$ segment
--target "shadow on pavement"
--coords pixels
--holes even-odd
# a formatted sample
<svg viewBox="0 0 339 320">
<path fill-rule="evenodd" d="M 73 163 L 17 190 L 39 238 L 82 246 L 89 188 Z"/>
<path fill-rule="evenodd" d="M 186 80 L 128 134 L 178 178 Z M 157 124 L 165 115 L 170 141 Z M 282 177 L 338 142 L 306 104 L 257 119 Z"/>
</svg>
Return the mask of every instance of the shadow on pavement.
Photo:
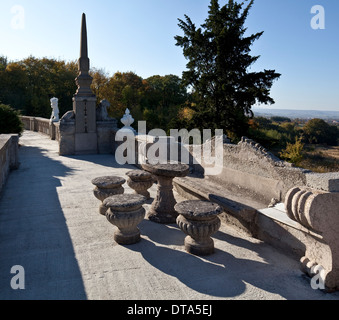
<svg viewBox="0 0 339 320">
<path fill-rule="evenodd" d="M 71 170 L 59 162 L 46 156 L 46 150 L 40 148 L 23 146 L 20 150 L 21 167 L 10 175 L 5 189 L 1 198 L 0 209 L 0 300 L 75 300 L 86 299 L 85 290 L 72 243 L 65 219 L 58 197 L 56 188 L 60 186 L 60 181 L 57 177 L 65 177 L 72 174 Z M 11 268 L 16 265 L 23 266 L 25 273 L 25 290 L 13 290 L 10 283 L 15 274 L 11 274 Z"/>
</svg>

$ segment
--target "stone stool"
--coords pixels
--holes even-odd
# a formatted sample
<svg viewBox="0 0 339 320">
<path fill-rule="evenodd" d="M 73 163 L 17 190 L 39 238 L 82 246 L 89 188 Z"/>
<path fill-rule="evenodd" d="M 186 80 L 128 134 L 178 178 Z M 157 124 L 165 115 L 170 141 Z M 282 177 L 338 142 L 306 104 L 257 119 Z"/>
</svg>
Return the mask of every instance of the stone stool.
<svg viewBox="0 0 339 320">
<path fill-rule="evenodd" d="M 154 182 L 152 174 L 146 171 L 140 170 L 133 170 L 128 172 L 125 174 L 129 177 L 127 181 L 128 186 L 134 190 L 136 194 L 139 194 L 144 196 L 148 199 L 150 199 L 150 194 L 147 190 L 152 186 Z"/>
<path fill-rule="evenodd" d="M 92 180 L 92 184 L 96 186 L 95 187 L 93 191 L 95 197 L 102 202 L 108 197 L 124 193 L 124 189 L 122 186 L 126 181 L 126 180 L 120 177 L 114 176 L 102 176 L 104 177 L 99 177 Z M 99 209 L 100 214 L 105 215 L 107 210 L 102 204 Z"/>
<path fill-rule="evenodd" d="M 114 234 L 114 239 L 118 244 L 125 245 L 135 244 L 141 240 L 140 231 L 137 225 L 144 219 L 146 212 L 142 205 L 147 201 L 146 197 L 141 195 L 133 194 L 123 194 L 110 197 L 104 200 L 103 205 L 106 209 L 106 217 L 109 222 L 119 228 Z"/>
<path fill-rule="evenodd" d="M 184 233 L 188 235 L 185 239 L 185 250 L 189 253 L 200 256 L 209 255 L 214 253 L 214 241 L 210 236 L 218 231 L 221 225 L 221 222 L 218 216 L 222 211 L 221 207 L 213 203 L 206 201 L 190 200 L 175 204 L 175 210 L 180 214 L 177 218 L 177 224 Z"/>
</svg>

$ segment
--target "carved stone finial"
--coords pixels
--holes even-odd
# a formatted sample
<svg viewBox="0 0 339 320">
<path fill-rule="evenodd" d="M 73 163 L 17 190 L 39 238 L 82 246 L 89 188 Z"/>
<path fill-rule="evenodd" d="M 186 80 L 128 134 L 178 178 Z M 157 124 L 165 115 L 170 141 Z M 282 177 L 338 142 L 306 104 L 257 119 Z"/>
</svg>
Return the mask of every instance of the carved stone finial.
<svg viewBox="0 0 339 320">
<path fill-rule="evenodd" d="M 134 123 L 134 120 L 130 113 L 130 111 L 127 107 L 125 114 L 121 120 L 121 121 L 124 125 L 123 130 L 127 129 L 128 130 L 132 130 L 135 134 L 135 130 L 130 126 Z"/>
</svg>

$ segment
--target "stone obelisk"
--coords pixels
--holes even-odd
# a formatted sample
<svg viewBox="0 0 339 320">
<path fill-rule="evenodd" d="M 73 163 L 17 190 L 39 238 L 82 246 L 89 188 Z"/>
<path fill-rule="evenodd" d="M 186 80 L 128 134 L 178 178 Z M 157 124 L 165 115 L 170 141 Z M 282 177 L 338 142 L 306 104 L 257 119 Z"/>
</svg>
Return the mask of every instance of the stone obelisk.
<svg viewBox="0 0 339 320">
<path fill-rule="evenodd" d="M 96 121 L 96 97 L 93 93 L 90 87 L 93 79 L 89 74 L 90 65 L 90 61 L 88 57 L 87 30 L 85 13 L 82 16 L 81 36 L 80 55 L 78 62 L 78 67 L 79 73 L 76 82 L 78 88 L 73 98 L 73 109 L 75 116 L 75 154 L 96 154 L 98 151 L 97 132 Z"/>
</svg>

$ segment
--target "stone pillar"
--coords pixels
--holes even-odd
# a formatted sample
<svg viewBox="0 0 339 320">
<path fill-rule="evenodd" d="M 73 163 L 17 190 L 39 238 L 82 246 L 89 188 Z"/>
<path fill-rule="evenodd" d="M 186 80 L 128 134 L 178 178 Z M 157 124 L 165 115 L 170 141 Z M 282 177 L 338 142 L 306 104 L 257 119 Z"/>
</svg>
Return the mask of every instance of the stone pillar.
<svg viewBox="0 0 339 320">
<path fill-rule="evenodd" d="M 81 38 L 80 51 L 80 56 L 78 63 L 79 74 L 76 79 L 76 83 L 78 88 L 73 98 L 73 109 L 75 117 L 75 154 L 95 154 L 98 152 L 96 118 L 96 97 L 93 93 L 90 87 L 93 79 L 89 74 L 90 62 L 88 55 L 86 17 L 84 13 L 82 16 Z"/>
<path fill-rule="evenodd" d="M 320 276 L 326 290 L 331 291 L 339 290 L 339 192 L 332 192 L 324 191 L 303 187 L 297 187 L 290 190 L 286 195 L 285 206 L 287 214 L 291 219 L 298 222 L 312 232 L 318 233 L 323 240 L 307 244 L 305 255 L 301 260 L 301 266 L 303 271 L 311 276 L 315 275 L 317 270 L 321 271 Z"/>
</svg>

